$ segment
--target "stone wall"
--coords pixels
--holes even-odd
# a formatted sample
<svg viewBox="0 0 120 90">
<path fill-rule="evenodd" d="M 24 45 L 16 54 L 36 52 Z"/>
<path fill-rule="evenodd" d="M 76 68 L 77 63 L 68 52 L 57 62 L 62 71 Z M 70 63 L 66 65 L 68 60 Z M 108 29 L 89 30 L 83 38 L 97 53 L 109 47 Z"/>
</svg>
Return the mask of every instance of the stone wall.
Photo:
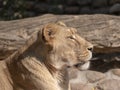
<svg viewBox="0 0 120 90">
<path fill-rule="evenodd" d="M 103 14 L 109 14 L 120 15 L 120 0 L 18 0 L 20 1 L 12 0 L 13 1 L 9 0 L 0 0 L 0 11 L 1 15 L 0 16 L 4 17 L 8 19 L 13 19 L 29 17 L 36 16 L 47 13 L 60 14 L 97 14 L 95 13 L 100 14 L 98 13 Z"/>
</svg>

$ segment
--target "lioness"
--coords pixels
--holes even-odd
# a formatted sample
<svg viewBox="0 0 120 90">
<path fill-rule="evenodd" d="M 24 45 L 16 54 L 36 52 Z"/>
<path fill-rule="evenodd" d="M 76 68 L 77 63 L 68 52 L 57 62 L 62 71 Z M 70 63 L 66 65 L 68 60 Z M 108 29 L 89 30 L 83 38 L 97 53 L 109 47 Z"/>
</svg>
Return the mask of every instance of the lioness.
<svg viewBox="0 0 120 90">
<path fill-rule="evenodd" d="M 70 90 L 69 83 L 67 68 L 69 67 L 76 66 L 80 65 L 80 69 L 83 70 L 88 68 L 89 66 L 89 61 L 92 56 L 91 49 L 92 51 L 93 46 L 92 44 L 85 40 L 77 34 L 76 29 L 69 27 L 67 27 L 64 23 L 58 22 L 60 23 L 51 23 L 46 25 L 39 31 L 38 36 L 38 40 L 26 50 L 23 54 L 19 56 L 19 58 L 8 63 L 6 61 L 8 70 L 8 74 L 10 74 L 5 77 L 9 79 L 8 80 L 6 83 L 10 82 L 8 83 L 10 84 L 5 86 L 5 84 L 1 85 L 0 90 Z M 3 82 L 5 82 L 5 79 L 3 79 Z"/>
</svg>

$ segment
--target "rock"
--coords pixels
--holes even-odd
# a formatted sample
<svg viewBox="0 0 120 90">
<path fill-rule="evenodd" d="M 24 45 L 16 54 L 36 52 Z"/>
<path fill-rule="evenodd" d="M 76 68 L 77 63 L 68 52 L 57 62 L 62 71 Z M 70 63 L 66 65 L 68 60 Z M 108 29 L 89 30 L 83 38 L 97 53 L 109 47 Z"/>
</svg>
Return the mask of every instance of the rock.
<svg viewBox="0 0 120 90">
<path fill-rule="evenodd" d="M 79 84 L 71 84 L 71 90 L 93 90 L 93 89 L 92 85 L 85 84 L 81 84 L 77 83 Z"/>
<path fill-rule="evenodd" d="M 70 77 L 70 83 L 80 83 L 85 84 L 89 82 L 90 84 L 99 82 L 101 80 L 105 78 L 105 74 L 100 72 L 94 71 L 89 71 L 91 70 L 85 71 L 80 71 L 76 69 L 77 70 L 73 69 L 71 70 L 73 71 L 68 71 L 72 73 L 69 73 Z M 72 74 L 73 74 L 73 75 L 72 76 Z"/>
<path fill-rule="evenodd" d="M 120 13 L 120 4 L 114 4 L 110 9 L 110 13 L 114 14 L 119 13 Z"/>
<path fill-rule="evenodd" d="M 88 80 L 86 76 L 86 73 L 87 71 L 81 71 L 77 69 L 72 69 L 72 72 L 71 73 L 69 73 L 69 75 L 71 77 L 70 79 L 70 82 L 71 84 L 78 84 L 79 83 L 79 84 L 85 84 L 88 83 Z M 74 73 L 74 77 L 71 77 L 71 76 L 73 76 L 73 75 L 70 75 Z M 75 74 L 76 73 L 76 74 Z M 75 76 L 76 75 L 76 76 Z"/>
<path fill-rule="evenodd" d="M 79 13 L 79 7 L 75 6 L 70 6 L 72 7 L 66 7 L 64 10 L 65 13 L 71 14 L 75 14 Z"/>
<path fill-rule="evenodd" d="M 92 3 L 93 8 L 94 7 L 98 7 L 107 6 L 108 4 L 107 0 L 93 0 Z"/>
<path fill-rule="evenodd" d="M 113 79 L 109 79 L 109 80 L 102 81 L 102 82 L 98 84 L 97 89 L 100 90 L 119 90 L 120 88 L 120 80 Z"/>
<path fill-rule="evenodd" d="M 95 71 L 87 71 L 86 76 L 89 82 L 92 83 L 96 82 L 106 77 L 105 76 L 103 73 L 102 73 Z"/>
<path fill-rule="evenodd" d="M 77 74 L 78 70 L 74 68 L 71 68 L 67 71 L 69 71 L 69 79 L 73 79 L 77 78 L 78 74 L 78 72 Z"/>
<path fill-rule="evenodd" d="M 106 76 L 106 80 L 112 79 L 119 80 L 120 80 L 119 73 L 120 72 L 116 70 L 118 69 L 112 69 L 112 68 L 103 74 L 107 75 Z"/>
<path fill-rule="evenodd" d="M 95 47 L 94 48 L 94 53 L 99 54 L 97 58 L 101 58 L 100 53 L 105 55 L 104 56 L 104 58 L 107 54 L 107 57 L 111 57 L 113 54 L 114 58 L 115 58 L 119 56 L 120 50 L 120 30 L 120 17 L 108 15 L 51 15 L 49 14 L 45 15 L 33 18 L 26 19 L 14 21 L 15 22 L 10 22 L 4 21 L 0 22 L 0 53 L 0 59 L 4 59 L 19 48 L 23 46 L 27 40 L 20 37 L 21 36 L 17 34 L 20 32 L 26 31 L 24 33 L 30 37 L 30 35 L 36 31 L 44 24 L 50 22 L 62 21 L 66 23 L 68 26 L 75 27 L 80 35 L 85 38 L 89 41 L 93 43 Z M 114 56 L 114 52 L 116 55 L 118 56 Z M 26 22 L 24 23 L 22 25 L 22 22 Z M 9 40 L 8 38 L 9 36 Z M 108 58 L 107 60 L 109 60 Z M 10 32 L 7 32 L 8 31 Z"/>
<path fill-rule="evenodd" d="M 120 69 L 112 69 L 113 74 L 114 74 L 120 77 Z"/>
</svg>

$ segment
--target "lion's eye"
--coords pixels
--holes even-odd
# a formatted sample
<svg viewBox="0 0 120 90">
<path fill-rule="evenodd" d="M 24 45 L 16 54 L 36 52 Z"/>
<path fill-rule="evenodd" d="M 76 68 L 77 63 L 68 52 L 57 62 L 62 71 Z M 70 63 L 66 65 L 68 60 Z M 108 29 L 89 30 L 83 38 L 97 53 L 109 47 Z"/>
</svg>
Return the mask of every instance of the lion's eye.
<svg viewBox="0 0 120 90">
<path fill-rule="evenodd" d="M 75 36 L 68 36 L 67 38 L 71 39 L 75 39 Z"/>
<path fill-rule="evenodd" d="M 75 39 L 71 36 L 67 37 L 67 38 L 71 39 Z"/>
</svg>

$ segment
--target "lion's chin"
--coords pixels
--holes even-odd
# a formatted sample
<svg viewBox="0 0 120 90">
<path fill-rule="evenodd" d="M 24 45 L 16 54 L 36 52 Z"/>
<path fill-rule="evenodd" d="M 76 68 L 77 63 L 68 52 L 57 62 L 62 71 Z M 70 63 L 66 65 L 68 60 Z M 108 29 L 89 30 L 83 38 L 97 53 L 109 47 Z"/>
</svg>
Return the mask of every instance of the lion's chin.
<svg viewBox="0 0 120 90">
<path fill-rule="evenodd" d="M 85 70 L 89 69 L 90 65 L 90 61 L 86 62 L 83 64 L 82 65 L 80 64 L 75 65 L 76 68 L 82 71 Z"/>
</svg>

